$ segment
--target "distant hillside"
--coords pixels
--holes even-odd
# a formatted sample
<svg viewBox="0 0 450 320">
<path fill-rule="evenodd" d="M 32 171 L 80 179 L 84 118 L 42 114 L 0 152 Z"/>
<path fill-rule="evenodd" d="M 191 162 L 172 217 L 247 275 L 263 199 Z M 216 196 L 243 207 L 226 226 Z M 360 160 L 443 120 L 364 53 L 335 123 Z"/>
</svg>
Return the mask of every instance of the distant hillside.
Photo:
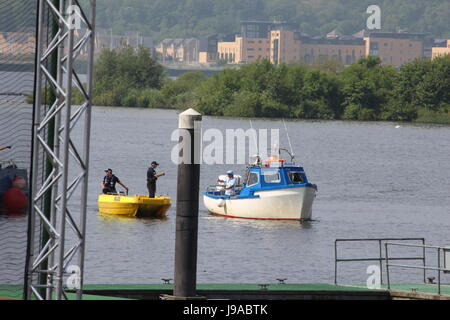
<svg viewBox="0 0 450 320">
<path fill-rule="evenodd" d="M 384 31 L 394 31 L 401 29 L 411 32 L 427 33 L 436 38 L 450 38 L 450 0 L 445 0 L 97 0 L 97 24 L 99 28 L 112 29 L 115 34 L 124 34 L 128 32 L 138 32 L 144 35 L 153 36 L 156 40 L 168 37 L 173 38 L 183 38 L 203 35 L 211 33 L 230 34 L 239 32 L 240 20 L 281 20 L 297 24 L 302 31 L 313 36 L 322 35 L 334 29 L 344 34 L 351 34 L 365 28 L 367 17 L 366 10 L 369 5 L 376 4 L 382 8 L 382 24 Z M 0 32 L 24 30 L 35 26 L 36 0 L 0 0 Z"/>
<path fill-rule="evenodd" d="M 157 39 L 168 37 L 175 38 L 182 38 L 213 33 L 225 34 L 239 32 L 239 24 L 241 20 L 282 20 L 298 24 L 302 31 L 311 35 L 322 35 L 336 28 L 343 34 L 351 34 L 365 28 L 367 17 L 366 10 L 369 5 L 376 4 L 382 8 L 382 25 L 384 31 L 394 31 L 401 29 L 411 32 L 420 32 L 427 33 L 437 38 L 450 38 L 450 1 L 446 0 L 291 0 L 97 0 L 98 5 L 97 22 L 100 28 L 112 28 L 114 33 L 124 33 L 128 31 L 139 32 L 146 35 L 151 35 Z"/>
</svg>

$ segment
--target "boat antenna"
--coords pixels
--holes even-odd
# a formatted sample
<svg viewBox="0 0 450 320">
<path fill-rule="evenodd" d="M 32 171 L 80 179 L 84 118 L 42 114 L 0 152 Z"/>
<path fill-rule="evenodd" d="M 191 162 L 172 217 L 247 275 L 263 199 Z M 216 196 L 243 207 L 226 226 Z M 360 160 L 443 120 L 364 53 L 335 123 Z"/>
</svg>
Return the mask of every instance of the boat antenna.
<svg viewBox="0 0 450 320">
<path fill-rule="evenodd" d="M 253 136 L 254 143 L 257 151 L 257 155 L 259 158 L 259 150 L 257 142 L 256 137 L 256 131 L 254 131 L 252 123 L 252 121 L 253 120 L 249 119 L 250 125 L 251 128 L 253 133 L 255 133 Z"/>
<path fill-rule="evenodd" d="M 289 145 L 291 151 L 292 152 L 288 154 L 291 156 L 291 161 L 293 161 L 295 157 L 292 146 L 288 130 L 287 129 L 286 122 L 285 124 L 285 120 L 283 117 L 283 122 L 287 137 Z"/>
</svg>

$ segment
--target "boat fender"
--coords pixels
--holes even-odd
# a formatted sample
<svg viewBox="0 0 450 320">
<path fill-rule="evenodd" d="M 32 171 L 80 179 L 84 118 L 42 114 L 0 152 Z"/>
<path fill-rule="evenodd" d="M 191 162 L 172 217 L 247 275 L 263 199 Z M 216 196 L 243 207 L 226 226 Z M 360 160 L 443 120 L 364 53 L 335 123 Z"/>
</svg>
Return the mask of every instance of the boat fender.
<svg viewBox="0 0 450 320">
<path fill-rule="evenodd" d="M 219 199 L 217 202 L 217 206 L 220 207 L 224 207 L 225 205 L 225 200 L 223 199 Z"/>
</svg>

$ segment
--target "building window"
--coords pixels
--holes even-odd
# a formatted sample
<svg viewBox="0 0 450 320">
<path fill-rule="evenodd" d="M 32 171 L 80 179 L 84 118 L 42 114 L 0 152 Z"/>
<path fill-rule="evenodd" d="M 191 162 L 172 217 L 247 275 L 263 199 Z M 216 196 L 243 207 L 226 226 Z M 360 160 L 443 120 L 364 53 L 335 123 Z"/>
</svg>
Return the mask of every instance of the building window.
<svg viewBox="0 0 450 320">
<path fill-rule="evenodd" d="M 307 64 L 311 62 L 312 62 L 312 57 L 308 54 L 306 54 L 304 60 L 306 64 L 307 62 Z"/>
<path fill-rule="evenodd" d="M 279 41 L 277 38 L 275 41 L 274 39 L 273 46 L 273 59 L 275 64 L 279 63 L 278 62 L 278 57 L 279 59 L 278 55 Z"/>
<path fill-rule="evenodd" d="M 378 43 L 376 42 L 371 42 L 370 44 L 369 55 L 374 56 L 378 56 Z"/>
<path fill-rule="evenodd" d="M 252 48 L 247 48 L 247 51 L 254 51 L 256 49 Z"/>
<path fill-rule="evenodd" d="M 352 60 L 352 56 L 348 55 L 346 57 L 346 63 L 347 65 L 351 64 L 353 59 Z"/>
</svg>

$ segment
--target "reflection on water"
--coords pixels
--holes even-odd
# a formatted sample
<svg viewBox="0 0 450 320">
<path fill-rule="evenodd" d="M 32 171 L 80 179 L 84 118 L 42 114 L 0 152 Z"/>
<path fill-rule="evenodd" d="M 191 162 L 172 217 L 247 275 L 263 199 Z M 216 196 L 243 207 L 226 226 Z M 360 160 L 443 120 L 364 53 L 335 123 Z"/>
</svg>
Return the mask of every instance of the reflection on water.
<svg viewBox="0 0 450 320">
<path fill-rule="evenodd" d="M 286 229 L 290 228 L 299 229 L 308 229 L 312 227 L 316 220 L 306 221 L 295 221 L 289 220 L 285 221 L 279 220 L 261 220 L 241 219 L 229 218 L 210 214 L 206 211 L 202 211 L 204 214 L 203 219 L 212 223 L 216 223 L 221 224 L 225 222 L 231 227 L 240 228 L 245 227 L 245 228 L 268 229 Z"/>
<path fill-rule="evenodd" d="M 149 225 L 165 221 L 169 218 L 165 217 L 160 218 L 142 217 L 127 216 L 119 215 L 111 215 L 98 213 L 99 220 L 100 222 L 109 223 L 121 223 L 126 224 L 135 223 L 139 223 L 143 221 L 148 221 Z"/>
</svg>

